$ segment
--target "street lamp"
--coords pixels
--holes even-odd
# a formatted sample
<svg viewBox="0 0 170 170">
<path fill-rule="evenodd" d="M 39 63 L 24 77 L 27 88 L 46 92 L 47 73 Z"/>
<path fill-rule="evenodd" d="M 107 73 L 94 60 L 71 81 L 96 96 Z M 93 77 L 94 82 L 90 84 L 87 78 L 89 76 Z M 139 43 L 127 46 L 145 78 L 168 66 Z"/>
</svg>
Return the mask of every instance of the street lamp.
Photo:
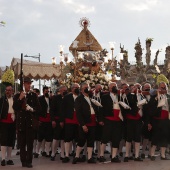
<svg viewBox="0 0 170 170">
<path fill-rule="evenodd" d="M 115 80 L 115 76 L 114 76 L 116 72 L 116 66 L 117 68 L 116 64 L 117 66 L 116 61 L 114 58 L 113 52 L 115 48 L 115 42 L 109 42 L 109 45 L 112 52 L 112 59 L 111 63 L 112 69 L 112 80 Z"/>
<path fill-rule="evenodd" d="M 0 26 L 5 26 L 6 23 L 3 21 L 1 21 L 0 24 Z"/>
<path fill-rule="evenodd" d="M 75 61 L 74 75 L 75 79 L 76 78 L 77 66 L 77 56 L 78 58 L 77 54 L 77 50 L 79 41 L 75 40 L 74 42 L 73 40 L 73 45 L 72 46 L 74 50 L 73 54 Z"/>
<path fill-rule="evenodd" d="M 40 52 L 38 55 L 32 56 L 28 56 L 27 54 L 23 57 L 26 57 L 38 59 L 39 63 L 40 61 Z M 39 78 L 39 89 L 41 92 L 41 83 Z"/>
</svg>

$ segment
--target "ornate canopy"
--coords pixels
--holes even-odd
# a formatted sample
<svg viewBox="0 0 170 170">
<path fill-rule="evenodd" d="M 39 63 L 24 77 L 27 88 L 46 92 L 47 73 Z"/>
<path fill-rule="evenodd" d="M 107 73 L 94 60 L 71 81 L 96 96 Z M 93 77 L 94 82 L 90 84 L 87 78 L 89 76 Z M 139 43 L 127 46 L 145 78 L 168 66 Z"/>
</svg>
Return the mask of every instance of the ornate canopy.
<svg viewBox="0 0 170 170">
<path fill-rule="evenodd" d="M 80 20 L 80 23 L 83 28 L 83 29 L 79 34 L 74 41 L 78 41 L 78 47 L 75 49 L 78 51 L 102 51 L 102 48 L 98 41 L 96 39 L 88 29 L 89 21 L 88 22 L 87 18 L 82 18 L 84 19 Z M 73 42 L 68 49 L 72 52 L 74 50 L 73 46 Z"/>
<path fill-rule="evenodd" d="M 29 60 L 23 60 L 23 75 L 35 79 L 46 79 L 48 80 L 52 78 L 56 78 L 60 77 L 61 73 L 60 69 L 60 65 L 55 65 L 43 63 L 31 61 Z M 13 71 L 14 69 L 15 79 L 18 79 L 20 75 L 21 60 L 17 58 L 13 58 L 11 64 L 11 68 Z"/>
</svg>

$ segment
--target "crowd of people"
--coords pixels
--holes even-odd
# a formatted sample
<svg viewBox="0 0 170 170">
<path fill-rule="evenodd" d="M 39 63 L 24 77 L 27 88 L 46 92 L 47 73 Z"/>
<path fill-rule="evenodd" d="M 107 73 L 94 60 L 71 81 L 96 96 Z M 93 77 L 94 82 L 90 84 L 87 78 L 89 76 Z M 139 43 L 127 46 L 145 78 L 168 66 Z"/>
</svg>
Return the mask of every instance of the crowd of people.
<svg viewBox="0 0 170 170">
<path fill-rule="evenodd" d="M 87 83 L 78 84 L 73 83 L 69 92 L 66 86 L 60 86 L 55 95 L 51 95 L 47 86 L 43 86 L 43 95 L 39 95 L 39 89 L 31 89 L 31 79 L 27 76 L 24 80 L 24 90 L 14 95 L 12 86 L 7 86 L 5 90 L 5 96 L 0 98 L 0 129 L 1 161 L 1 166 L 10 165 L 14 165 L 11 155 L 13 147 L 15 143 L 15 138 L 17 138 L 17 145 L 19 149 L 21 163 L 23 167 L 33 168 L 32 162 L 33 158 L 37 159 L 42 155 L 54 161 L 60 145 L 60 160 L 64 163 L 72 162 L 72 164 L 80 163 L 87 160 L 88 163 L 105 162 L 107 158 L 105 156 L 106 146 L 109 142 L 111 150 L 110 157 L 112 163 L 121 163 L 120 157 L 124 156 L 123 161 L 127 162 L 131 160 L 142 162 L 146 157 L 155 162 L 155 152 L 156 148 L 160 147 L 160 160 L 170 160 L 166 154 L 168 150 L 168 144 L 170 144 L 170 97 L 166 83 L 162 82 L 158 85 L 157 89 L 152 88 L 149 83 L 140 84 L 138 83 L 129 85 L 125 83 L 118 87 L 116 82 L 111 82 L 108 86 L 109 91 L 103 91 L 101 84 L 96 84 L 94 89 L 90 89 Z M 125 155 L 121 150 L 125 146 Z M 149 150 L 146 156 L 146 148 Z M 140 150 L 142 145 L 142 152 Z M 93 156 L 95 152 L 96 157 Z M 72 160 L 69 159 L 73 156 Z"/>
</svg>

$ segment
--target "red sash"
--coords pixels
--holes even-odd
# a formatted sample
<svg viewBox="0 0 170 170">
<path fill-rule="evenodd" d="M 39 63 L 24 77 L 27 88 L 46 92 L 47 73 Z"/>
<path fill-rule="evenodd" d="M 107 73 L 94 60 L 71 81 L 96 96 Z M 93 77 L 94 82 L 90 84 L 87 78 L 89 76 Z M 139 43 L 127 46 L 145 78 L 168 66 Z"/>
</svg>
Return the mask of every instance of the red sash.
<svg viewBox="0 0 170 170">
<path fill-rule="evenodd" d="M 96 126 L 96 115 L 95 114 L 91 114 L 91 122 L 86 124 L 86 126 Z"/>
<path fill-rule="evenodd" d="M 78 124 L 78 121 L 76 115 L 76 111 L 74 111 L 73 116 L 73 118 L 72 119 L 66 118 L 65 121 L 66 124 Z"/>
<path fill-rule="evenodd" d="M 160 119 L 164 120 L 165 119 L 169 119 L 169 115 L 168 111 L 164 110 L 162 110 L 161 113 L 160 117 L 154 117 L 154 119 Z"/>
<path fill-rule="evenodd" d="M 14 122 L 11 117 L 12 114 L 10 113 L 7 114 L 7 119 L 1 119 L 0 122 L 5 123 L 14 123 Z"/>
<path fill-rule="evenodd" d="M 127 120 L 128 119 L 134 120 L 138 120 L 142 117 L 138 114 L 140 113 L 135 114 L 137 115 L 127 114 L 126 115 Z"/>
<path fill-rule="evenodd" d="M 46 117 L 39 117 L 39 121 L 44 122 L 51 122 L 50 117 L 50 113 L 48 113 L 47 112 Z"/>
<path fill-rule="evenodd" d="M 106 119 L 113 121 L 121 121 L 120 117 L 119 119 L 119 114 L 120 110 L 116 109 L 113 109 L 113 113 L 112 111 L 113 115 L 114 116 L 107 116 Z"/>
</svg>

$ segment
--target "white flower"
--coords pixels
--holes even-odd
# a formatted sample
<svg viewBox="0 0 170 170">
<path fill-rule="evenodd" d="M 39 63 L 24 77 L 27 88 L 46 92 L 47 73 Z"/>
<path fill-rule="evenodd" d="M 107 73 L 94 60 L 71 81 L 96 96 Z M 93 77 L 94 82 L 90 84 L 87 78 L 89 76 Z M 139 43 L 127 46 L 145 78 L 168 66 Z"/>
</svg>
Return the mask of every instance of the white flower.
<svg viewBox="0 0 170 170">
<path fill-rule="evenodd" d="M 90 80 L 87 80 L 86 83 L 89 84 L 90 84 Z"/>
<path fill-rule="evenodd" d="M 84 77 L 86 78 L 90 75 L 87 74 L 85 74 Z"/>
<path fill-rule="evenodd" d="M 100 84 L 104 83 L 102 82 L 104 81 L 100 80 Z"/>
<path fill-rule="evenodd" d="M 85 81 L 85 78 L 81 78 L 82 81 Z"/>
<path fill-rule="evenodd" d="M 96 83 L 98 80 L 96 77 L 95 79 Z"/>
</svg>

